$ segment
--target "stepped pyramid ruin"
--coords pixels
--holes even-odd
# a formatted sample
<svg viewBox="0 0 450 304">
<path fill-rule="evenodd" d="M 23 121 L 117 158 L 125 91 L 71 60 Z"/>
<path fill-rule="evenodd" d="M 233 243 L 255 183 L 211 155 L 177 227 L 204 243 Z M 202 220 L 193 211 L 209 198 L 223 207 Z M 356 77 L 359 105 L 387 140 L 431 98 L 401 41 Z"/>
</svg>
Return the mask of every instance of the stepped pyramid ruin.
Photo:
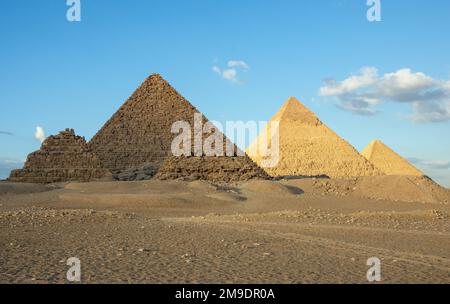
<svg viewBox="0 0 450 304">
<path fill-rule="evenodd" d="M 185 99 L 166 81 L 157 73 L 147 78 L 142 84 L 107 122 L 92 139 L 89 144 L 91 148 L 98 156 L 104 166 L 112 171 L 117 179 L 121 179 L 123 175 L 126 180 L 141 179 L 146 179 L 155 172 L 157 172 L 156 178 L 168 179 L 186 178 L 229 181 L 227 180 L 243 180 L 255 177 L 267 177 L 264 171 L 255 164 L 247 155 L 231 157 L 194 156 L 190 157 L 176 157 L 172 155 L 171 149 L 172 141 L 177 134 L 171 134 L 172 123 L 179 121 L 189 122 L 192 130 L 190 137 L 194 138 L 194 115 L 200 112 Z M 141 169 L 144 165 L 148 169 L 147 178 Z M 208 121 L 205 116 L 201 115 L 201 120 L 204 125 Z M 232 145 L 236 156 L 237 147 Z M 228 140 L 224 136 L 224 147 Z M 190 148 L 194 152 L 194 142 Z M 204 139 L 211 134 L 203 135 Z"/>
<path fill-rule="evenodd" d="M 399 155 L 386 145 L 382 142 L 378 140 L 374 140 L 360 153 L 367 159 L 377 168 L 382 172 L 387 175 L 398 175 L 421 176 L 425 176 L 422 172 L 412 165 L 405 159 Z"/>
<path fill-rule="evenodd" d="M 86 182 L 103 177 L 109 174 L 108 170 L 103 169 L 101 163 L 97 157 L 90 151 L 84 138 L 76 135 L 73 129 L 67 129 L 57 135 L 51 136 L 46 139 L 39 150 L 28 155 L 27 160 L 23 169 L 12 171 L 9 180 L 13 182 L 48 183 L 71 181 L 79 181 Z"/>
<path fill-rule="evenodd" d="M 320 121 L 318 117 L 295 98 L 291 96 L 269 123 L 268 126 L 248 148 L 246 153 L 259 165 L 264 159 L 258 149 L 258 142 L 270 135 L 270 124 L 274 121 L 279 121 L 279 162 L 274 168 L 264 168 L 270 176 L 327 176 L 331 178 L 344 178 L 362 176 L 370 176 L 382 174 L 355 149 Z"/>
</svg>

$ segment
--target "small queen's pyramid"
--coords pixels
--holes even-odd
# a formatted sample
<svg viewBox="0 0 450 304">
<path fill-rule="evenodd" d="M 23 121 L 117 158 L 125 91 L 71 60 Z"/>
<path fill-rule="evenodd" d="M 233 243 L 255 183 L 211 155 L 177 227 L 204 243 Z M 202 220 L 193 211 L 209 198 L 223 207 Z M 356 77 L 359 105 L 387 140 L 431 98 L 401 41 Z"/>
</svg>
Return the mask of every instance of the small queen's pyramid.
<svg viewBox="0 0 450 304">
<path fill-rule="evenodd" d="M 34 152 L 28 155 L 23 169 L 12 171 L 8 181 L 15 182 L 42 183 L 50 183 L 72 181 L 77 181 L 86 182 L 101 178 L 111 174 L 102 167 L 101 163 L 95 154 L 89 148 L 84 138 L 80 136 L 76 136 L 73 129 L 66 129 L 58 134 L 50 136 L 43 142 L 40 150 Z"/>
<path fill-rule="evenodd" d="M 269 175 L 278 177 L 287 176 L 305 176 L 309 177 L 326 176 L 333 178 L 342 178 L 379 175 L 381 173 L 353 147 L 321 122 L 318 117 L 295 98 L 291 96 L 280 110 L 271 120 L 266 128 L 250 146 L 247 150 L 248 155 L 258 164 L 265 160 L 259 151 L 259 142 L 266 140 L 270 136 L 272 122 L 279 122 L 279 160 L 277 165 L 271 168 L 264 168 Z"/>
<path fill-rule="evenodd" d="M 365 157 L 377 168 L 382 172 L 387 175 L 396 175 L 419 176 L 424 176 L 424 174 L 405 159 L 391 149 L 379 140 L 374 140 L 363 150 L 361 154 Z"/>
</svg>

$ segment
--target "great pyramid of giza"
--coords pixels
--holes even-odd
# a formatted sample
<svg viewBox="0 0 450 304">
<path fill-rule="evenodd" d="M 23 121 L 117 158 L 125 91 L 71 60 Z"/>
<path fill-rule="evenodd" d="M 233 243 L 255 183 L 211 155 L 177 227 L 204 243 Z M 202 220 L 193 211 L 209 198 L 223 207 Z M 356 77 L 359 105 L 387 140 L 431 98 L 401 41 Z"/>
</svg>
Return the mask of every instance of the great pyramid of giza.
<svg viewBox="0 0 450 304">
<path fill-rule="evenodd" d="M 387 175 L 400 175 L 419 176 L 423 176 L 424 174 L 405 159 L 398 154 L 379 140 L 374 140 L 360 153 L 365 157 L 377 168 L 382 172 Z"/>
<path fill-rule="evenodd" d="M 66 129 L 58 134 L 47 138 L 42 144 L 40 150 L 34 152 L 29 155 L 23 169 L 12 171 L 9 180 L 13 182 L 48 183 L 71 181 L 79 181 L 86 182 L 103 177 L 109 174 L 108 170 L 103 169 L 99 160 L 96 156 L 88 147 L 84 137 L 76 136 L 73 129 Z"/>
<path fill-rule="evenodd" d="M 381 173 L 353 147 L 320 121 L 318 117 L 295 98 L 291 96 L 271 120 L 266 128 L 250 146 L 247 150 L 248 155 L 259 165 L 264 159 L 258 149 L 258 142 L 268 137 L 271 131 L 270 126 L 273 121 L 279 122 L 279 161 L 277 165 L 271 168 L 264 168 L 270 176 L 327 176 L 331 178 L 342 178 L 379 175 Z"/>
<path fill-rule="evenodd" d="M 142 84 L 107 122 L 92 139 L 89 144 L 93 151 L 98 155 L 104 166 L 113 172 L 120 172 L 144 166 L 153 166 L 161 179 L 171 179 L 189 177 L 201 179 L 206 179 L 227 174 L 229 179 L 236 180 L 244 179 L 251 176 L 267 176 L 264 171 L 255 164 L 247 155 L 237 156 L 237 147 L 232 144 L 235 157 L 215 157 L 211 156 L 203 157 L 201 163 L 193 157 L 173 157 L 171 150 L 172 141 L 176 135 L 171 133 L 173 122 L 182 121 L 188 122 L 192 129 L 192 138 L 194 138 L 194 114 L 201 115 L 202 125 L 208 122 L 205 116 L 201 114 L 166 81 L 157 73 L 147 78 Z M 232 164 L 227 158 L 233 158 L 241 164 L 241 171 Z M 228 140 L 224 135 L 223 140 L 225 147 Z M 191 150 L 194 156 L 194 143 L 192 142 Z M 242 174 L 242 168 L 245 168 L 246 174 Z M 204 139 L 211 134 L 204 134 Z M 220 132 L 214 129 L 212 133 Z M 160 166 L 166 161 L 166 166 Z M 216 173 L 206 173 L 211 171 Z"/>
</svg>

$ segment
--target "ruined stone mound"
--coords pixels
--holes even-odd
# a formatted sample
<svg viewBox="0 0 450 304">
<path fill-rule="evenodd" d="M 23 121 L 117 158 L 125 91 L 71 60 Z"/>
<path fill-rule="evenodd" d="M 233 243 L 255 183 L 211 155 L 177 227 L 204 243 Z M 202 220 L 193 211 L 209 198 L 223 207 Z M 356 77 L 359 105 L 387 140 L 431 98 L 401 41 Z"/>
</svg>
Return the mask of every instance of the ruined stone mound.
<svg viewBox="0 0 450 304">
<path fill-rule="evenodd" d="M 155 178 L 163 180 L 172 180 L 176 179 L 193 180 L 206 180 L 219 183 L 224 182 L 228 183 L 246 181 L 253 179 L 267 179 L 268 175 L 247 157 L 240 156 L 230 157 L 209 157 L 205 156 L 201 157 L 172 157 L 166 159 L 156 175 Z"/>
<path fill-rule="evenodd" d="M 89 149 L 84 138 L 76 135 L 73 129 L 67 129 L 57 135 L 48 137 L 43 143 L 40 150 L 34 152 L 29 155 L 23 169 L 12 171 L 9 180 L 13 182 L 48 183 L 71 181 L 79 181 L 86 182 L 103 177 L 108 174 L 107 170 L 103 169 L 100 161 Z"/>
<path fill-rule="evenodd" d="M 272 176 L 327 176 L 333 178 L 342 178 L 362 176 L 372 176 L 382 174 L 355 149 L 320 121 L 317 116 L 292 96 L 271 120 L 268 126 L 248 148 L 246 153 L 259 165 L 264 159 L 258 149 L 259 141 L 269 137 L 271 130 L 270 126 L 273 121 L 279 121 L 279 161 L 277 165 L 271 168 L 265 168 L 266 172 Z"/>
<path fill-rule="evenodd" d="M 379 140 L 375 140 L 370 143 L 362 152 L 361 154 L 365 157 L 378 169 L 385 174 L 390 175 L 401 175 L 420 176 L 425 175 L 405 159 L 399 155 Z"/>
<path fill-rule="evenodd" d="M 128 168 L 124 169 L 117 169 L 113 171 L 113 179 L 120 181 L 137 181 L 148 180 L 152 178 L 156 173 L 159 167 L 155 167 L 155 165 L 149 164 L 141 164 L 143 165 Z"/>
<path fill-rule="evenodd" d="M 150 76 L 131 96 L 91 140 L 89 144 L 92 149 L 99 157 L 103 165 L 114 173 L 114 178 L 120 180 L 141 180 L 151 178 L 165 162 L 157 177 L 167 179 L 196 176 L 200 179 L 215 179 L 221 177 L 225 180 L 236 180 L 244 177 L 239 177 L 243 172 L 246 177 L 251 175 L 249 171 L 253 170 L 256 177 L 265 173 L 245 155 L 232 160 L 226 159 L 229 157 L 201 157 L 202 162 L 197 158 L 181 158 L 173 157 L 171 149 L 172 142 L 176 135 L 171 132 L 173 123 L 180 121 L 189 123 L 191 130 L 191 138 L 195 138 L 195 114 L 199 115 L 203 126 L 209 121 L 202 115 L 167 82 L 159 75 L 155 74 Z M 218 130 L 212 129 L 210 133 L 200 135 L 204 139 L 218 132 L 222 135 Z M 194 142 L 192 139 L 191 148 L 192 155 L 194 155 Z M 223 136 L 223 145 L 225 148 L 228 140 Z M 233 145 L 233 153 L 237 156 L 237 148 Z M 238 168 L 236 163 L 241 164 L 246 169 Z"/>
</svg>

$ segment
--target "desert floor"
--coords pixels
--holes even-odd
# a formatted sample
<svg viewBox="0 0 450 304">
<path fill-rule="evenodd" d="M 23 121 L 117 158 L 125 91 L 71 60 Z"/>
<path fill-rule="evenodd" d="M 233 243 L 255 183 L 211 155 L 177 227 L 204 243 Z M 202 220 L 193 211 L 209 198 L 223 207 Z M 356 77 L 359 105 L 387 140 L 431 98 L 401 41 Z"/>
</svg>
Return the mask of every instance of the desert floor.
<svg viewBox="0 0 450 304">
<path fill-rule="evenodd" d="M 367 258 L 378 257 L 381 261 L 382 283 L 450 283 L 450 206 L 448 201 L 426 202 L 412 202 L 370 198 L 359 195 L 356 182 L 336 182 L 330 186 L 329 181 L 318 179 L 295 179 L 278 181 L 254 181 L 232 186 L 218 186 L 206 182 L 164 181 L 71 183 L 46 186 L 0 182 L 0 283 L 66 283 L 67 259 L 76 256 L 81 260 L 82 283 L 367 283 Z"/>
</svg>

